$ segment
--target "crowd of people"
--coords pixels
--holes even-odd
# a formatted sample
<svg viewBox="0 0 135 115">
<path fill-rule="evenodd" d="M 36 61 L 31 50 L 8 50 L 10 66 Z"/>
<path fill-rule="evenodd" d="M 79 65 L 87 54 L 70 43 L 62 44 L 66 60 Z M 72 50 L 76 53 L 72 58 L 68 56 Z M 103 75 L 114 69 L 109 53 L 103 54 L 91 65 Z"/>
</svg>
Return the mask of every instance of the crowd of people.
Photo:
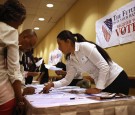
<svg viewBox="0 0 135 115">
<path fill-rule="evenodd" d="M 14 111 L 17 110 L 22 113 L 25 105 L 23 96 L 27 94 L 33 94 L 35 90 L 33 87 L 29 87 L 22 89 L 22 85 L 31 84 L 34 76 L 38 76 L 37 79 L 40 84 L 46 84 L 43 89 L 43 93 L 48 93 L 50 88 L 52 87 L 56 88 L 64 86 L 75 86 L 81 82 L 85 83 L 82 75 L 86 71 L 94 81 L 96 86 L 95 88 L 92 88 L 87 84 L 85 93 L 90 94 L 103 92 L 118 93 L 122 93 L 128 95 L 129 91 L 129 84 L 128 77 L 126 73 L 123 68 L 113 61 L 106 51 L 102 48 L 96 44 L 92 42 L 85 39 L 81 34 L 77 33 L 73 33 L 68 30 L 64 30 L 59 33 L 57 37 L 57 41 L 59 49 L 66 57 L 66 66 L 64 63 L 60 62 L 56 64 L 56 68 L 57 67 L 63 68 L 63 70 L 55 71 L 56 75 L 62 75 L 62 79 L 51 82 L 49 82 L 49 74 L 48 70 L 45 66 L 44 59 L 40 66 L 36 66 L 36 62 L 37 62 L 43 58 L 37 58 L 33 56 L 33 49 L 38 39 L 38 38 L 34 30 L 30 29 L 25 30 L 19 34 L 17 29 L 24 21 L 26 17 L 26 9 L 22 3 L 17 0 L 7 0 L 5 3 L 0 5 L 0 60 L 1 58 L 0 65 L 0 115 L 13 115 Z"/>
</svg>

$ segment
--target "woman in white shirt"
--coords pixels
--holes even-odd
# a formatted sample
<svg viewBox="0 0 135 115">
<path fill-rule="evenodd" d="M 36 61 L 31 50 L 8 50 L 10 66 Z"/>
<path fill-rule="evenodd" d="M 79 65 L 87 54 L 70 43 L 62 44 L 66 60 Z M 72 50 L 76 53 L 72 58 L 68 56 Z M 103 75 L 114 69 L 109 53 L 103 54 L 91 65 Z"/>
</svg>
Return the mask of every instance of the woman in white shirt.
<svg viewBox="0 0 135 115">
<path fill-rule="evenodd" d="M 57 88 L 58 87 L 66 86 L 67 85 L 71 82 L 77 71 L 78 70 L 83 73 L 84 72 L 86 72 L 90 74 L 90 75 L 94 80 L 96 87 L 87 89 L 86 92 L 88 94 L 98 93 L 102 91 L 114 93 L 121 93 L 128 94 L 129 90 L 129 82 L 127 74 L 125 72 L 122 67 L 121 67 L 113 61 L 111 59 L 107 52 L 99 46 L 92 42 L 88 41 L 80 34 L 74 34 L 71 32 L 67 30 L 63 30 L 65 31 L 60 32 L 57 37 L 57 41 L 59 48 L 65 55 L 69 54 L 69 64 L 70 68 L 67 71 L 66 77 L 58 81 L 50 83 L 48 83 L 48 85 L 44 87 L 43 92 L 48 92 L 51 87 Z"/>
<path fill-rule="evenodd" d="M 11 115 L 13 114 L 13 110 L 16 104 L 18 105 L 20 110 L 23 106 L 24 102 L 23 101 L 23 97 L 21 93 L 21 85 L 22 75 L 20 72 L 19 56 L 18 37 L 18 32 L 17 30 L 20 24 L 21 25 L 22 24 L 24 20 L 26 15 L 26 11 L 24 6 L 17 0 L 8 0 L 2 5 L 0 5 L 0 115 Z"/>
</svg>

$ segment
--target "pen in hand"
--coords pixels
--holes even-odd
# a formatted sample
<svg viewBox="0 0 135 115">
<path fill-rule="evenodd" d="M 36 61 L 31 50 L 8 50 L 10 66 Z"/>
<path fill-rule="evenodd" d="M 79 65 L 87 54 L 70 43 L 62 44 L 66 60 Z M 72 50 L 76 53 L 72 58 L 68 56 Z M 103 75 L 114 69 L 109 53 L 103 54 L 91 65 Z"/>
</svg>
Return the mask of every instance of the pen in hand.
<svg viewBox="0 0 135 115">
<path fill-rule="evenodd" d="M 43 93 L 43 91 L 42 89 L 39 93 L 39 94 Z"/>
<path fill-rule="evenodd" d="M 44 84 L 45 86 L 39 93 L 39 94 L 44 93 L 49 93 L 51 87 L 54 86 L 53 83 L 49 82 Z"/>
</svg>

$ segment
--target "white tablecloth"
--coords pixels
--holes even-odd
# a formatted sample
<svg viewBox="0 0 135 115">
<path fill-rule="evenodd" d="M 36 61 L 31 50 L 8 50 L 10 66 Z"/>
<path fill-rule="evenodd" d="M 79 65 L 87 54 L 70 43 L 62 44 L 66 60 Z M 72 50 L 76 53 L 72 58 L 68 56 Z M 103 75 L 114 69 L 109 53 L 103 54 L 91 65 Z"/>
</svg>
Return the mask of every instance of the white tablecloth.
<svg viewBox="0 0 135 115">
<path fill-rule="evenodd" d="M 27 103 L 26 108 L 26 115 L 135 115 L 135 99 L 134 97 L 117 99 L 98 100 L 89 99 L 90 95 L 86 95 L 82 93 L 85 90 L 77 87 L 65 87 L 57 89 L 52 89 L 49 94 L 38 94 L 39 91 L 42 90 L 43 86 L 39 85 L 37 85 L 37 91 L 36 89 L 37 94 L 25 96 L 26 102 Z M 81 93 L 79 93 L 75 94 L 70 92 L 71 91 L 77 91 Z"/>
</svg>

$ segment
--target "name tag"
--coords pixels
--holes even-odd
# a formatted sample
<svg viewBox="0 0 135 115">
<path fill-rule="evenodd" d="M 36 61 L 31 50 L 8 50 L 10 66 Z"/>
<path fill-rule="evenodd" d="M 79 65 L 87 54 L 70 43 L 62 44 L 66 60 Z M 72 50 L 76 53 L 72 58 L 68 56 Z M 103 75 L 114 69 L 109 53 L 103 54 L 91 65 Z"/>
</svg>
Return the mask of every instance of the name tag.
<svg viewBox="0 0 135 115">
<path fill-rule="evenodd" d="M 86 63 L 88 59 L 87 57 L 83 56 L 81 59 L 82 64 L 83 63 Z"/>
</svg>

